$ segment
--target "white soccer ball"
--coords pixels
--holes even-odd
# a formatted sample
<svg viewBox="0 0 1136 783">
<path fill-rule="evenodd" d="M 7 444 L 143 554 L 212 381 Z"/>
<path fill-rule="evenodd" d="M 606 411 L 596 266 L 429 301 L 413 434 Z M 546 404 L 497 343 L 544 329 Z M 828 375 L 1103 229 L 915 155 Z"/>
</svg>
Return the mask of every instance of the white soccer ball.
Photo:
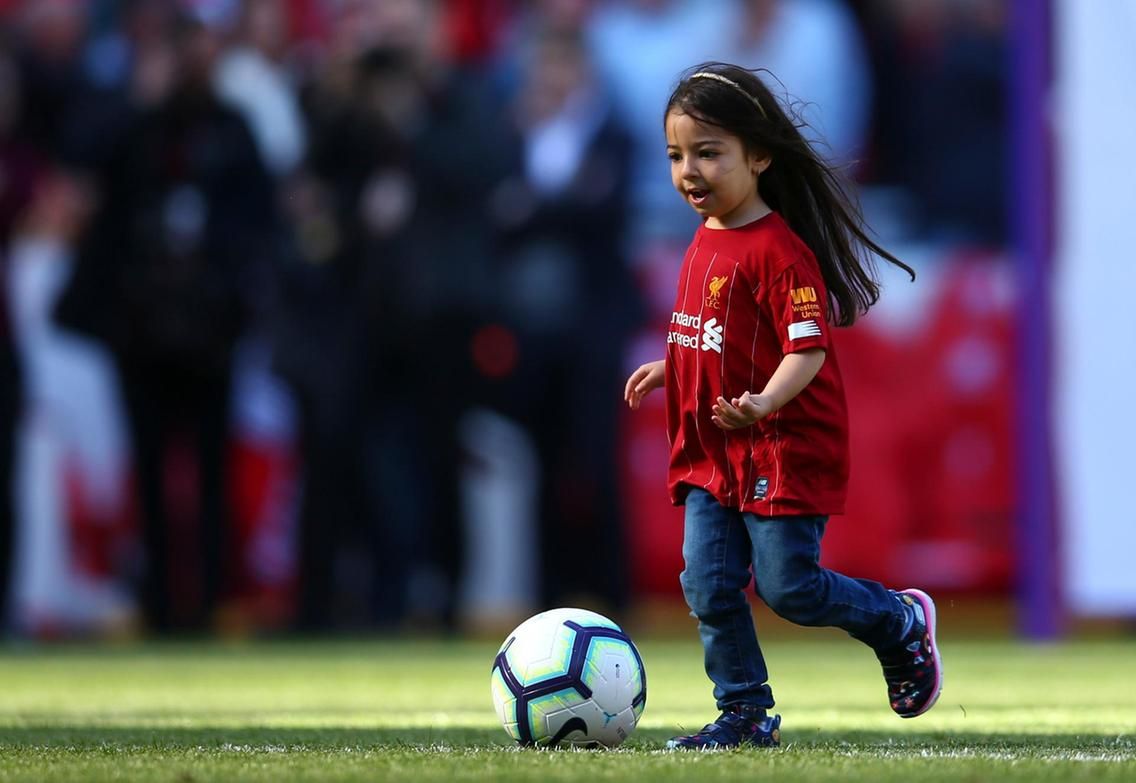
<svg viewBox="0 0 1136 783">
<path fill-rule="evenodd" d="M 563 608 L 547 611 L 529 618 L 508 635 L 493 662 L 491 688 L 496 711 L 506 731 L 522 745 L 553 746 L 562 743 L 586 747 L 620 745 L 633 731 L 646 705 L 646 678 L 642 660 L 633 642 L 613 620 L 584 609 Z"/>
</svg>

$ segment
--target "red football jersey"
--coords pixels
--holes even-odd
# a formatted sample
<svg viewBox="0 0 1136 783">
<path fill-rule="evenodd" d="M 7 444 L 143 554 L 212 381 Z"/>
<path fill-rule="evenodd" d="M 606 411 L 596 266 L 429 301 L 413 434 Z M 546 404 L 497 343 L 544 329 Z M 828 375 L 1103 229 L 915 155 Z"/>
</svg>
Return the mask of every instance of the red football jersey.
<svg viewBox="0 0 1136 783">
<path fill-rule="evenodd" d="M 680 505 L 691 487 L 703 487 L 725 506 L 765 516 L 843 514 L 849 469 L 847 412 L 844 391 L 829 324 L 826 289 L 815 256 L 778 214 L 773 213 L 740 228 L 719 230 L 700 227 L 685 255 L 668 335 L 665 384 L 668 430 L 671 449 L 668 485 L 673 502 Z M 749 427 L 727 432 L 713 425 L 711 408 L 719 394 L 729 401 L 745 392 L 760 393 L 786 354 L 819 347 L 826 350 L 826 359 L 818 374 L 801 393 L 777 412 Z"/>
</svg>

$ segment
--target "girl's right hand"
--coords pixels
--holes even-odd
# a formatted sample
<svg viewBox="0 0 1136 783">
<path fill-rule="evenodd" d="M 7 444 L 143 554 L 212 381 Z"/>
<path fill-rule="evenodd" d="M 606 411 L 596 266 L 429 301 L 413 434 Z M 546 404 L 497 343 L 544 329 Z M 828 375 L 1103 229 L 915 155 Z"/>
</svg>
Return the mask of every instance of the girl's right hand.
<svg viewBox="0 0 1136 783">
<path fill-rule="evenodd" d="M 631 374 L 625 386 L 625 399 L 632 410 L 637 410 L 642 399 L 649 393 L 655 389 L 663 387 L 665 375 L 665 360 L 660 360 L 642 365 Z"/>
</svg>

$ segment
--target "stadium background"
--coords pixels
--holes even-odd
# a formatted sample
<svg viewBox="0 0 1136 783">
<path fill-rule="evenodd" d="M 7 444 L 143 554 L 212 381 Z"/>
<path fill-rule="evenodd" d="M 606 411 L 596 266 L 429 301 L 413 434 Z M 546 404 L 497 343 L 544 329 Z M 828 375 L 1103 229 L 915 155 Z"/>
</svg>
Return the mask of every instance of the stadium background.
<svg viewBox="0 0 1136 783">
<path fill-rule="evenodd" d="M 527 3 L 498 0 L 209 0 L 194 3 L 10 0 L 2 4 L 1 83 L 6 399 L 19 398 L 18 414 L 6 417 L 12 497 L 8 631 L 22 638 L 174 632 L 499 630 L 539 608 L 576 603 L 620 616 L 680 617 L 681 515 L 664 498 L 665 442 L 660 398 L 632 416 L 618 404 L 626 371 L 660 352 L 678 262 L 693 219 L 670 190 L 659 142 L 660 109 L 680 70 L 706 58 L 770 67 L 858 182 L 866 215 L 884 243 L 920 272 L 915 285 L 888 276 L 881 305 L 838 340 L 853 420 L 853 479 L 848 515 L 830 525 L 824 552 L 828 566 L 902 587 L 913 583 L 1037 638 L 1062 634 L 1082 619 L 1136 616 L 1136 579 L 1124 560 L 1136 545 L 1132 507 L 1123 495 L 1136 421 L 1125 402 L 1135 374 L 1123 301 L 1132 253 L 1121 237 L 1136 201 L 1131 184 L 1132 55 L 1123 42 L 1136 28 L 1133 3 L 839 0 L 551 0 Z M 269 214 L 255 250 L 223 284 L 240 309 L 240 327 L 218 351 L 231 365 L 224 464 L 197 463 L 195 420 L 186 418 L 161 446 L 160 490 L 170 499 L 169 624 L 148 623 L 140 590 L 145 570 L 127 406 L 158 379 L 121 376 L 121 347 L 80 316 L 129 307 L 129 294 L 99 276 L 92 234 L 112 193 L 133 187 L 114 154 L 197 68 L 248 125 L 268 188 L 241 194 Z M 226 475 L 220 595 L 207 599 L 200 479 L 212 469 Z M 197 203 L 168 175 L 163 213 L 137 211 L 171 242 L 194 230 Z M 156 266 L 155 294 L 179 290 Z M 158 315 L 155 332 L 182 334 Z"/>
</svg>

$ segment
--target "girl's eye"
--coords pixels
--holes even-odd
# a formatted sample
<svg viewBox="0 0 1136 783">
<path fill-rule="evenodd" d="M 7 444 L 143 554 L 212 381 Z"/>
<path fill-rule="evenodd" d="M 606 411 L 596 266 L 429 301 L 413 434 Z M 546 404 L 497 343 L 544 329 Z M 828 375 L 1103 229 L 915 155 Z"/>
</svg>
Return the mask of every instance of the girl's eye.
<svg viewBox="0 0 1136 783">
<path fill-rule="evenodd" d="M 716 157 L 718 153 L 714 151 L 705 150 L 700 153 L 701 158 L 707 158 L 707 159 Z"/>
<path fill-rule="evenodd" d="M 668 153 L 668 157 L 672 162 L 676 162 L 680 160 L 682 156 L 678 153 L 672 152 Z"/>
</svg>

